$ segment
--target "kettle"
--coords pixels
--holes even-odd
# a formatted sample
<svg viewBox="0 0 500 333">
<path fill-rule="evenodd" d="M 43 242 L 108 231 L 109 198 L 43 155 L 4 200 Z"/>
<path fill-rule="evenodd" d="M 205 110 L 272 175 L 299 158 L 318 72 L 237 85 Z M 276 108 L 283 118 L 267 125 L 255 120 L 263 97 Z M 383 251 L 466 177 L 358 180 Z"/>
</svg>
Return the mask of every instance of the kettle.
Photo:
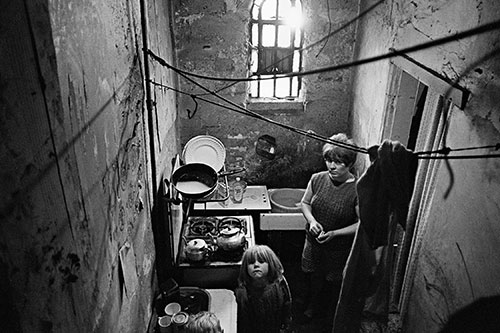
<svg viewBox="0 0 500 333">
<path fill-rule="evenodd" d="M 189 241 L 184 237 L 183 238 L 185 243 L 185 254 L 187 258 L 191 261 L 197 262 L 205 260 L 209 255 L 211 250 L 206 241 L 200 238 L 193 239 Z"/>
<path fill-rule="evenodd" d="M 231 226 L 227 226 L 220 230 L 218 235 L 216 239 L 217 246 L 221 248 L 226 251 L 229 251 L 239 249 L 243 247 L 246 241 L 245 234 L 241 228 Z"/>
</svg>

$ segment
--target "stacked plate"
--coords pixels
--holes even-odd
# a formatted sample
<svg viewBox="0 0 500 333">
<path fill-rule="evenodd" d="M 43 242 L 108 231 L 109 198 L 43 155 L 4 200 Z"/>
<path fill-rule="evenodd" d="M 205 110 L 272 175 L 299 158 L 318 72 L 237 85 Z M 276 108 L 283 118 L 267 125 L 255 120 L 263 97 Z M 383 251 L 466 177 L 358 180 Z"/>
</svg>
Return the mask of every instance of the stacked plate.
<svg viewBox="0 0 500 333">
<path fill-rule="evenodd" d="M 212 136 L 206 135 L 199 135 L 189 140 L 184 147 L 182 154 L 182 159 L 186 164 L 193 163 L 201 163 L 209 165 L 218 173 L 223 167 L 225 162 L 226 154 L 225 146 L 223 144 L 220 140 Z"/>
</svg>

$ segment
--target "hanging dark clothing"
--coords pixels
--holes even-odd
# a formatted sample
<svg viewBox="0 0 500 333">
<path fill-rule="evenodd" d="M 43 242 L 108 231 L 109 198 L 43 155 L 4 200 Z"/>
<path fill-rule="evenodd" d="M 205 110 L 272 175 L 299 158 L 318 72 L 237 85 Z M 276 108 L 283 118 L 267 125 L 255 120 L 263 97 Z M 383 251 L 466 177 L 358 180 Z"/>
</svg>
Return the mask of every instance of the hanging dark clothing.
<svg viewBox="0 0 500 333">
<path fill-rule="evenodd" d="M 369 151 L 372 164 L 358 181 L 357 188 L 360 216 L 360 225 L 356 233 L 353 245 L 344 272 L 343 282 L 334 320 L 334 333 L 351 332 L 357 332 L 363 314 L 370 314 L 386 320 L 388 315 L 390 279 L 392 273 L 393 253 L 393 245 L 397 224 L 405 228 L 409 204 L 413 190 L 418 161 L 416 156 L 399 143 L 385 140 L 380 147 L 371 147 Z"/>
</svg>

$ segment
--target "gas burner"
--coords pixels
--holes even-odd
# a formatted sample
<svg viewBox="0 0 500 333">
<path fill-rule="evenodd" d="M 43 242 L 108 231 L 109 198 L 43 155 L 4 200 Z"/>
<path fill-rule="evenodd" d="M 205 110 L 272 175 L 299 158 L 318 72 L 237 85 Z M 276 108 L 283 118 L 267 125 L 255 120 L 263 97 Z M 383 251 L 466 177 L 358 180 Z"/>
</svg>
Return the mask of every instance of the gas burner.
<svg viewBox="0 0 500 333">
<path fill-rule="evenodd" d="M 209 234 L 211 234 L 215 231 L 217 222 L 217 219 L 213 217 L 198 217 L 191 219 L 189 227 L 190 235 L 195 236 L 205 236 Z"/>
<path fill-rule="evenodd" d="M 232 262 L 236 262 L 240 261 L 245 250 L 248 249 L 248 241 L 245 240 L 245 241 L 242 247 L 229 251 L 224 250 L 221 248 L 217 248 L 217 250 L 213 252 L 211 259 L 211 260 L 215 261 Z"/>
<path fill-rule="evenodd" d="M 246 225 L 245 221 L 239 218 L 233 217 L 225 217 L 221 218 L 221 219 L 217 225 L 217 233 L 220 233 L 221 230 L 227 228 L 238 228 L 246 232 Z"/>
</svg>

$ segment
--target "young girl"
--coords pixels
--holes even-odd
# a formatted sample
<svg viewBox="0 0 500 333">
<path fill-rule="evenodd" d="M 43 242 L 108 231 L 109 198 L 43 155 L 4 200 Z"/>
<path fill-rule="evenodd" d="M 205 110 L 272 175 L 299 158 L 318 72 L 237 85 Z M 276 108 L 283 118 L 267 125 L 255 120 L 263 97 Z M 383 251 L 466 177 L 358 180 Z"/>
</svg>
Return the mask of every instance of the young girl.
<svg viewBox="0 0 500 333">
<path fill-rule="evenodd" d="M 235 291 L 235 294 L 238 306 L 238 333 L 257 333 L 261 332 L 272 333 L 277 333 L 282 332 L 289 327 L 291 320 L 291 296 L 288 284 L 283 274 L 283 267 L 279 259 L 272 249 L 265 245 L 255 245 L 247 249 L 243 255 L 241 268 L 238 280 L 239 284 Z"/>
</svg>

